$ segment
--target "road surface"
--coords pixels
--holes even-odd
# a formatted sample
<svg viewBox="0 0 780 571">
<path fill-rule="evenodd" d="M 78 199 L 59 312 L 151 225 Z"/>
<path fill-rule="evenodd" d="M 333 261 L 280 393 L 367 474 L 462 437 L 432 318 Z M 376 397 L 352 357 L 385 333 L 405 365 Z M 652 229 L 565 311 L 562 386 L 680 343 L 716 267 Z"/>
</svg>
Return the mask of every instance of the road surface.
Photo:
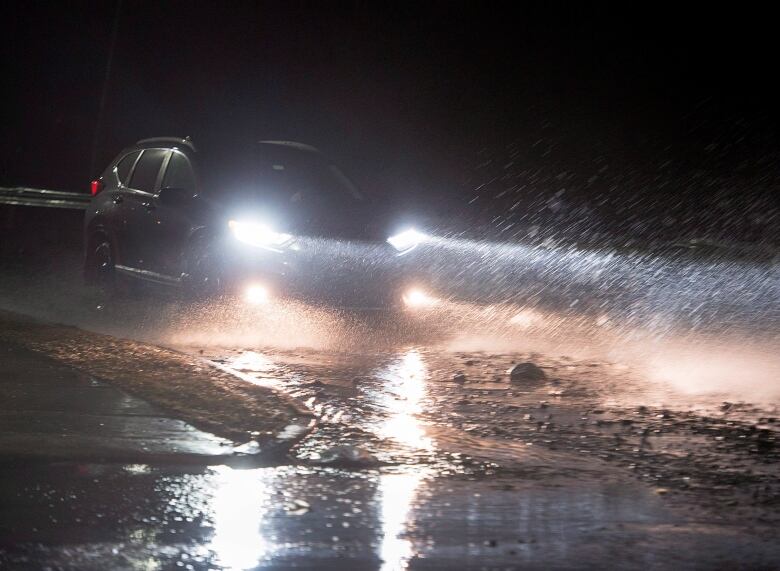
<svg viewBox="0 0 780 571">
<path fill-rule="evenodd" d="M 0 561 L 10 568 L 119 569 L 287 569 L 469 569 L 670 568 L 681 569 L 776 568 L 780 563 L 777 533 L 779 493 L 776 333 L 771 306 L 751 336 L 744 321 L 736 331 L 665 328 L 663 337 L 635 328 L 633 337 L 607 323 L 615 318 L 589 310 L 563 312 L 559 302 L 536 305 L 457 304 L 411 315 L 367 315 L 289 302 L 252 310 L 229 301 L 193 306 L 162 296 L 109 300 L 80 286 L 71 260 L 63 259 L 60 268 L 8 270 L 0 287 L 1 306 L 45 319 L 166 346 L 296 399 L 316 412 L 318 425 L 283 458 L 270 464 L 150 459 L 146 461 L 26 458 L 0 463 Z M 545 378 L 511 380 L 508 370 L 525 361 L 540 366 Z M 755 299 L 767 301 L 766 282 Z M 731 304 L 723 314 L 740 313 Z"/>
</svg>

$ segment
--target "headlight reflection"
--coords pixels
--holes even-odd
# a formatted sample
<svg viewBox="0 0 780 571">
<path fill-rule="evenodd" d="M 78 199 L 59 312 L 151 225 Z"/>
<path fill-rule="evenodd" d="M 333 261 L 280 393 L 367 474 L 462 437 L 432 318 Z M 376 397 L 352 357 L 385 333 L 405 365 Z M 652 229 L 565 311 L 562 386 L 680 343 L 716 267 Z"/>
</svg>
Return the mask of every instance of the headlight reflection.
<svg viewBox="0 0 780 571">
<path fill-rule="evenodd" d="M 409 523 L 409 517 L 418 489 L 423 477 L 418 471 L 400 474 L 385 474 L 379 477 L 379 494 L 381 503 L 382 531 L 382 539 L 379 548 L 379 556 L 382 561 L 381 571 L 399 571 L 407 568 L 408 561 L 414 554 L 413 544 L 403 535 L 408 531 Z"/>
<path fill-rule="evenodd" d="M 239 570 L 254 568 L 268 552 L 270 547 L 262 532 L 262 525 L 268 506 L 270 496 L 262 470 L 239 470 L 226 466 L 218 466 L 213 469 L 217 475 L 213 500 L 214 522 L 214 535 L 208 547 L 216 556 L 218 562 L 224 569 Z"/>
<path fill-rule="evenodd" d="M 381 436 L 395 440 L 402 444 L 418 449 L 429 450 L 433 449 L 433 443 L 417 415 L 423 411 L 422 402 L 425 397 L 427 378 L 427 369 L 422 357 L 418 351 L 412 350 L 405 354 L 394 364 L 381 373 L 387 384 L 379 402 L 387 411 L 387 417 L 377 431 Z"/>
</svg>

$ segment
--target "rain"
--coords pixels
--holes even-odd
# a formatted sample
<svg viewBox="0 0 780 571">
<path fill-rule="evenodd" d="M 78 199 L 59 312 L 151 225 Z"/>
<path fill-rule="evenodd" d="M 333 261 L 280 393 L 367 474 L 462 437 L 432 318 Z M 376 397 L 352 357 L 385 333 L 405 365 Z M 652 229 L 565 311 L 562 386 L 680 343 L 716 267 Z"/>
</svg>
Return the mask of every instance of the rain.
<svg viewBox="0 0 780 571">
<path fill-rule="evenodd" d="M 771 568 L 778 567 L 780 348 L 780 120 L 765 77 L 773 53 L 758 31 L 744 42 L 712 36 L 702 14 L 647 14 L 647 31 L 619 10 L 528 8 L 517 21 L 497 5 L 335 6 L 128 4 L 121 0 L 93 6 L 12 6 L 7 65 L 10 113 L 0 151 L 0 569 L 406 569 Z"/>
</svg>

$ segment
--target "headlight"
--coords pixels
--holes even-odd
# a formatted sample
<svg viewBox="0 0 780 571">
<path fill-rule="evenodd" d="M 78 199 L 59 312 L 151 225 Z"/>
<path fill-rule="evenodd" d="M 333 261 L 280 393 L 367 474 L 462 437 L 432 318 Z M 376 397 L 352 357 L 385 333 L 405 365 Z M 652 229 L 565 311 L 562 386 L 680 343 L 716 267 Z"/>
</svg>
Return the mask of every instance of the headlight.
<svg viewBox="0 0 780 571">
<path fill-rule="evenodd" d="M 423 290 L 416 288 L 412 288 L 405 292 L 402 297 L 403 300 L 406 305 L 411 308 L 416 308 L 431 307 L 439 303 L 440 300 L 430 295 Z"/>
<path fill-rule="evenodd" d="M 409 229 L 387 238 L 387 242 L 391 245 L 401 254 L 407 253 L 413 249 L 418 245 L 426 238 L 425 234 L 421 233 L 414 229 Z"/>
<path fill-rule="evenodd" d="M 270 296 L 268 289 L 264 286 L 260 284 L 255 283 L 249 285 L 245 290 L 244 297 L 247 302 L 254 305 L 264 304 L 268 303 Z"/>
<path fill-rule="evenodd" d="M 270 226 L 260 223 L 245 221 L 229 220 L 229 226 L 235 238 L 240 241 L 256 247 L 260 247 L 276 251 L 290 243 L 294 238 L 289 234 L 275 232 Z"/>
</svg>

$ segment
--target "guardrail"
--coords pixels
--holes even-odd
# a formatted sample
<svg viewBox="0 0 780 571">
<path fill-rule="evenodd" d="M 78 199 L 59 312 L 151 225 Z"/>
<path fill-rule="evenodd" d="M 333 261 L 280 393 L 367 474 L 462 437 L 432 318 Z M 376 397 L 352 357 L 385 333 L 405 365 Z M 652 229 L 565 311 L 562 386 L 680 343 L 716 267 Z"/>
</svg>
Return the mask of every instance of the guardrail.
<svg viewBox="0 0 780 571">
<path fill-rule="evenodd" d="M 0 204 L 4 204 L 22 206 L 84 210 L 86 209 L 91 199 L 90 195 L 83 193 L 68 192 L 24 187 L 0 187 Z"/>
</svg>

